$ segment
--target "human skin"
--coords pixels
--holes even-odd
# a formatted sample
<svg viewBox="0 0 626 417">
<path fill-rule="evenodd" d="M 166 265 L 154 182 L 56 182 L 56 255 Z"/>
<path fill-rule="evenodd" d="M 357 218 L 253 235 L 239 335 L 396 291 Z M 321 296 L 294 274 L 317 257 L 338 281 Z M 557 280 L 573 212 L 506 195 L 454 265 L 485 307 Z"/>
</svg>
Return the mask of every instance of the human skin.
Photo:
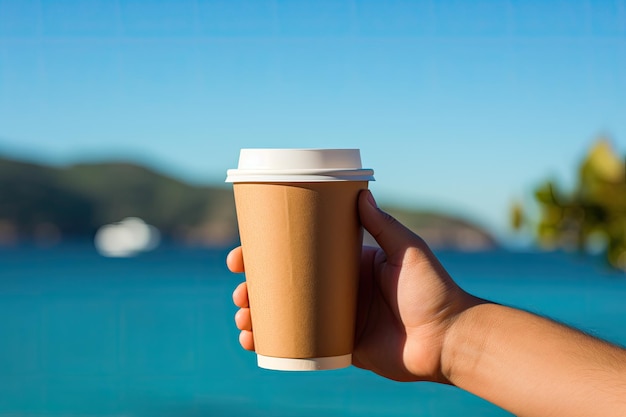
<svg viewBox="0 0 626 417">
<path fill-rule="evenodd" d="M 370 191 L 363 191 L 359 196 L 358 206 L 361 223 L 376 240 L 381 248 L 363 247 L 353 365 L 397 381 L 429 381 L 454 385 L 481 397 L 519 416 L 626 416 L 626 350 L 537 315 L 480 299 L 462 290 L 452 279 L 422 239 L 377 207 Z M 236 326 L 241 330 L 239 341 L 244 349 L 254 350 L 253 331 L 245 281 L 233 291 L 233 301 L 239 308 L 235 317 Z M 245 270 L 242 251 L 239 246 L 229 253 L 226 263 L 232 272 L 241 273 Z"/>
</svg>

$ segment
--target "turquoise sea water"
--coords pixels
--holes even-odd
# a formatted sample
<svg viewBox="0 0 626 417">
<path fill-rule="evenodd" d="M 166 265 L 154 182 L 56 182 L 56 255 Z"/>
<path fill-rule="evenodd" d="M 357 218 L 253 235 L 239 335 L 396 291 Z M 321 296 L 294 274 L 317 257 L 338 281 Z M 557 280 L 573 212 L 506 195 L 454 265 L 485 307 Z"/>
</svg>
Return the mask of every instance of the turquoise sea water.
<svg viewBox="0 0 626 417">
<path fill-rule="evenodd" d="M 26 247 L 0 250 L 0 416 L 403 416 L 509 416 L 505 411 L 452 387 L 426 383 L 395 383 L 358 369 L 305 373 L 288 373 L 257 369 L 254 355 L 240 349 L 233 320 L 232 290 L 243 277 L 230 274 L 224 264 L 225 251 L 192 250 L 171 245 L 132 259 L 109 259 L 98 256 L 90 244 L 76 244 L 46 250 Z M 447 269 L 464 288 L 480 296 L 534 311 L 573 325 L 617 343 L 626 344 L 626 276 L 605 269 L 600 261 L 563 254 L 523 254 L 496 252 L 474 254 L 445 252 L 439 254 Z"/>
</svg>

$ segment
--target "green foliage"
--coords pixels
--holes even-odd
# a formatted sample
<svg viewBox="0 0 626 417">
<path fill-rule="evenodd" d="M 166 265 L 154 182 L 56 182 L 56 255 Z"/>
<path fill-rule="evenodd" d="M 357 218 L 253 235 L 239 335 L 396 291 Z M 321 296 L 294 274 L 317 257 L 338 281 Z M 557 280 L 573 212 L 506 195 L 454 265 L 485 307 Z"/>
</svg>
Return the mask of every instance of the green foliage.
<svg viewBox="0 0 626 417">
<path fill-rule="evenodd" d="M 541 209 L 539 221 L 536 226 L 536 236 L 541 245 L 548 248 L 557 248 L 574 249 L 579 251 L 600 250 L 605 253 L 607 261 L 615 267 L 626 271 L 626 167 L 623 159 L 616 155 L 608 141 L 599 139 L 591 149 L 580 165 L 578 171 L 577 183 L 571 192 L 562 191 L 555 183 L 548 181 L 538 187 L 535 192 L 535 199 Z"/>
</svg>

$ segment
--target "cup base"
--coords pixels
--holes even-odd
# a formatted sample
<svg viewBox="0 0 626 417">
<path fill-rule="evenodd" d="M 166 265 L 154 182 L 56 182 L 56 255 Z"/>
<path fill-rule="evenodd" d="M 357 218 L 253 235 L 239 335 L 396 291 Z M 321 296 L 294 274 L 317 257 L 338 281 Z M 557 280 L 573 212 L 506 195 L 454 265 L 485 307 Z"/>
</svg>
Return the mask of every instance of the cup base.
<svg viewBox="0 0 626 417">
<path fill-rule="evenodd" d="M 257 354 L 257 363 L 260 368 L 275 370 L 290 371 L 307 371 L 328 370 L 344 368 L 350 366 L 352 362 L 352 355 L 350 354 L 330 357 L 308 358 L 282 358 L 266 356 Z"/>
</svg>

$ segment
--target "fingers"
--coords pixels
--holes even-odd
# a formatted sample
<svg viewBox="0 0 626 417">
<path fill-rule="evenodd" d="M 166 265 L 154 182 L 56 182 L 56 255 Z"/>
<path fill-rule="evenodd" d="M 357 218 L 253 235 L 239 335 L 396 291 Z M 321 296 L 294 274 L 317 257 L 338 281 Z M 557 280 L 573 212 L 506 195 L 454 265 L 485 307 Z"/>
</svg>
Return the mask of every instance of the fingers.
<svg viewBox="0 0 626 417">
<path fill-rule="evenodd" d="M 244 267 L 242 250 L 241 246 L 239 246 L 230 251 L 230 252 L 227 256 L 226 262 L 227 266 L 231 272 L 236 273 L 240 273 L 244 272 Z"/>
<path fill-rule="evenodd" d="M 244 349 L 252 351 L 254 350 L 254 343 L 252 329 L 252 323 L 249 305 L 247 286 L 245 282 L 238 285 L 233 292 L 233 302 L 239 309 L 235 315 L 235 324 L 240 331 L 239 342 Z"/>
<path fill-rule="evenodd" d="M 241 308 L 235 315 L 235 322 L 238 329 L 241 330 L 239 338 L 239 341 L 242 347 L 247 350 L 254 350 L 254 342 L 253 338 L 251 317 L 249 308 Z"/>
<path fill-rule="evenodd" d="M 254 342 L 252 330 L 252 324 L 249 303 L 247 286 L 244 281 L 238 285 L 233 292 L 233 302 L 239 309 L 235 315 L 235 324 L 240 331 L 239 340 L 241 346 L 245 349 L 250 351 L 254 351 Z M 232 273 L 240 273 L 244 272 L 244 265 L 241 245 L 230 251 L 226 259 L 227 266 Z"/>
</svg>

